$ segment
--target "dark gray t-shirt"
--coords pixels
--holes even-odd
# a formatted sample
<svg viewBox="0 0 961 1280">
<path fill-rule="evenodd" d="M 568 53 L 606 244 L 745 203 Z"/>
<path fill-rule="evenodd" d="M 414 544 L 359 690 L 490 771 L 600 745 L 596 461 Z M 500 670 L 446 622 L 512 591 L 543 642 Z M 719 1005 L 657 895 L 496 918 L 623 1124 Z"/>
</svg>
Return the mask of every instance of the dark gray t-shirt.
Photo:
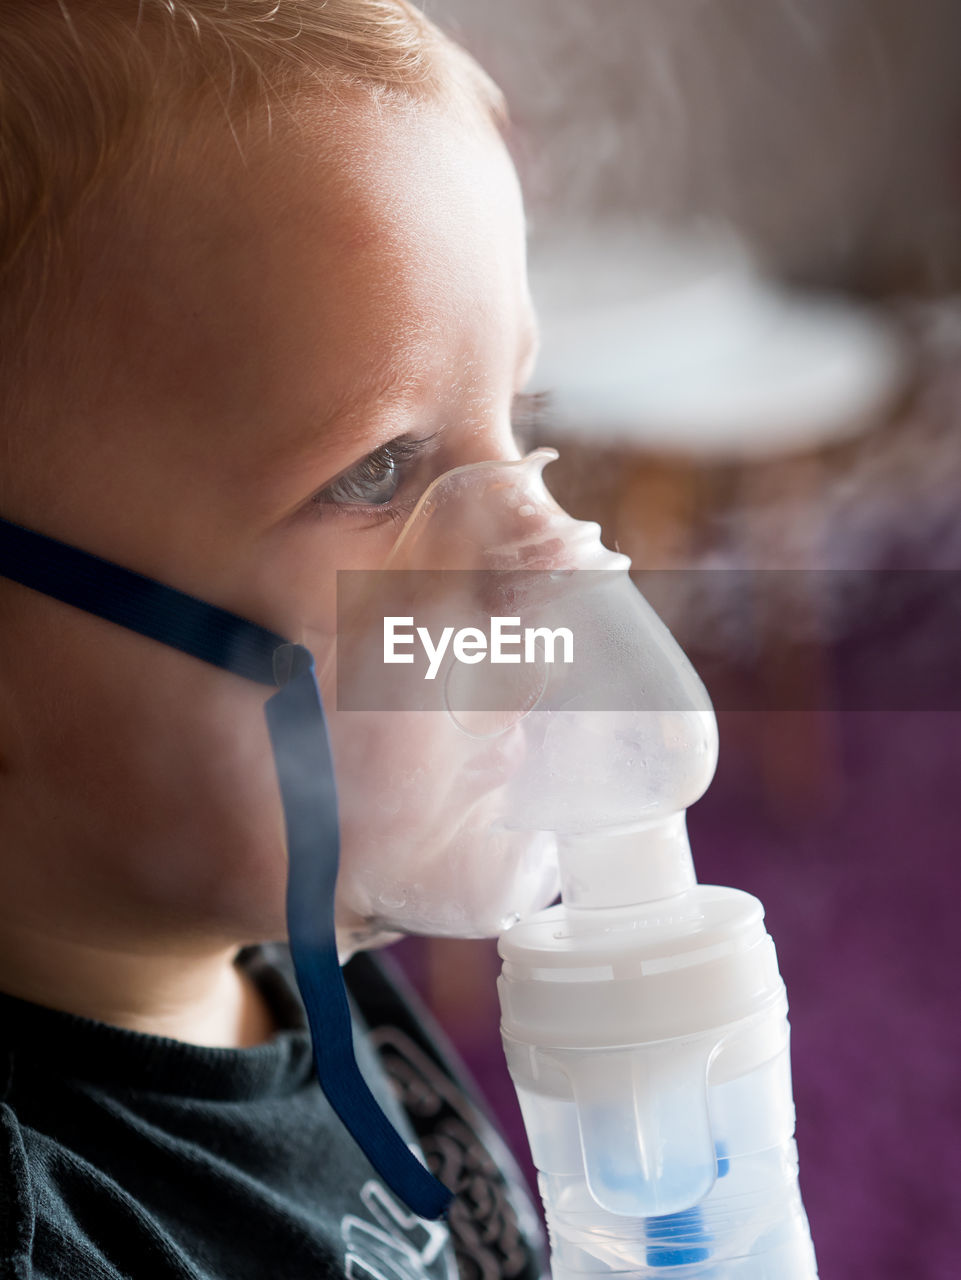
<svg viewBox="0 0 961 1280">
<path fill-rule="evenodd" d="M 119 1029 L 0 995 L 0 1277 L 4 1280 L 309 1280 L 346 1276 L 354 1280 L 492 1280 L 498 1276 L 535 1280 L 544 1268 L 538 1224 L 512 1162 L 410 1003 L 378 963 L 363 955 L 348 966 L 349 985 L 367 1026 L 356 1038 L 358 1058 L 371 1086 L 414 1141 L 413 1128 L 435 1170 L 457 1193 L 448 1225 L 416 1219 L 384 1186 L 326 1102 L 314 1076 L 309 1035 L 284 948 L 251 948 L 241 960 L 267 996 L 281 1029 L 269 1043 L 249 1049 L 212 1049 Z M 417 1096 L 409 1117 L 398 1106 L 389 1079 L 399 1093 Z"/>
</svg>

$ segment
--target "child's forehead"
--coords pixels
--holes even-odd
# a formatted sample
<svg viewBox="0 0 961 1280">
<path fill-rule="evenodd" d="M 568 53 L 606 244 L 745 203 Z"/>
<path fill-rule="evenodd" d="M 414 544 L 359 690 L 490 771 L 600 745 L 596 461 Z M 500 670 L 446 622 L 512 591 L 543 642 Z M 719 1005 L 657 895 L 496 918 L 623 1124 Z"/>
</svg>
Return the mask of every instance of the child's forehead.
<svg viewBox="0 0 961 1280">
<path fill-rule="evenodd" d="M 530 318 L 524 263 L 524 223 L 516 179 L 503 145 L 494 134 L 466 128 L 439 111 L 381 113 L 341 105 L 331 120 L 318 105 L 316 117 L 272 134 L 243 155 L 227 137 L 178 158 L 175 175 L 162 175 L 134 218 L 118 205 L 104 209 L 100 229 L 106 247 L 87 279 L 87 300 L 99 326 L 98 357 L 106 364 L 104 387 L 112 402 L 106 416 L 124 427 L 144 421 L 152 452 L 187 451 L 202 466 L 237 466 L 255 478 L 263 466 L 321 442 L 325 450 L 343 436 L 345 466 L 358 425 L 388 438 L 423 422 L 423 410 L 441 396 L 450 409 L 459 395 L 476 406 L 512 378 Z"/>
<path fill-rule="evenodd" d="M 237 270 L 242 259 L 261 270 L 263 280 L 301 254 L 324 268 L 365 269 L 373 256 L 416 258 L 421 270 L 445 256 L 448 270 L 478 267 L 484 254 L 523 269 L 524 233 L 520 193 L 507 150 L 493 129 L 472 128 L 435 106 L 387 113 L 362 103 L 338 104 L 332 113 L 323 101 L 293 127 L 277 128 L 248 146 L 224 134 L 215 148 L 185 148 L 171 172 L 162 171 L 144 190 L 140 218 L 108 228 L 112 244 L 146 259 L 156 258 L 161 269 L 173 274 L 178 267 L 193 275 L 206 264 L 229 259 Z"/>
<path fill-rule="evenodd" d="M 208 283 L 228 298 L 237 290 L 236 305 L 257 306 L 263 326 L 284 327 L 293 343 L 298 332 L 307 352 L 366 342 L 373 361 L 377 338 L 390 336 L 395 345 L 380 351 L 380 358 L 429 356 L 431 347 L 448 332 L 451 311 L 467 296 L 489 308 L 490 320 L 502 324 L 524 282 L 524 225 L 516 178 L 500 140 L 466 130 L 434 111 L 388 117 L 360 112 L 337 121 L 336 140 L 273 137 L 258 167 L 248 163 L 213 201 L 211 223 L 205 235 L 189 216 L 182 224 L 181 244 L 188 263 L 186 286 L 210 269 Z"/>
</svg>

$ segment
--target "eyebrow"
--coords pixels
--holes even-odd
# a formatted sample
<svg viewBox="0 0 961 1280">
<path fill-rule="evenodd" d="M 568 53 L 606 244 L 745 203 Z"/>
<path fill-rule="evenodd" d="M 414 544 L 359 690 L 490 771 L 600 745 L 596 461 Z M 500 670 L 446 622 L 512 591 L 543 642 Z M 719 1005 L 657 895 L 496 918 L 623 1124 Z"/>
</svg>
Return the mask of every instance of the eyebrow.
<svg viewBox="0 0 961 1280">
<path fill-rule="evenodd" d="M 367 407 L 397 396 L 414 395 L 423 388 L 422 376 L 411 370 L 396 371 L 382 365 L 358 386 L 353 387 L 350 394 L 330 405 L 321 420 L 312 424 L 311 435 L 315 445 L 322 441 L 323 449 L 348 445 L 356 430 L 356 417 Z M 540 348 L 540 333 L 533 309 L 527 309 L 519 333 L 516 372 L 518 383 L 525 382 L 530 375 Z M 391 436 L 385 436 L 384 440 L 371 447 L 375 449 L 388 442 Z"/>
</svg>

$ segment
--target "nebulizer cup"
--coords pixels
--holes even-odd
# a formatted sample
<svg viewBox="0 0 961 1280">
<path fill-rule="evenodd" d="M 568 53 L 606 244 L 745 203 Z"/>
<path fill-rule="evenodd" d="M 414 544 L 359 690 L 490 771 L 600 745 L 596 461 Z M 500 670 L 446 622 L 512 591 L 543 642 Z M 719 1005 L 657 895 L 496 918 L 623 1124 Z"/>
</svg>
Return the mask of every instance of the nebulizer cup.
<svg viewBox="0 0 961 1280">
<path fill-rule="evenodd" d="M 784 987 L 759 901 L 737 890 L 696 884 L 684 813 L 709 785 L 717 760 L 717 726 L 707 694 L 684 654 L 629 579 L 627 559 L 602 547 L 597 526 L 573 520 L 549 496 L 540 473 L 554 452 L 542 449 L 522 460 L 473 464 L 442 476 L 423 494 L 377 580 L 346 578 L 340 600 L 338 706 L 354 716 L 391 714 L 408 718 L 409 746 L 373 808 L 401 815 L 415 838 L 384 889 L 383 868 L 370 858 L 345 874 L 381 930 L 467 934 L 500 930 L 502 1033 L 544 1199 L 555 1277 L 676 1275 L 811 1280 L 817 1269 L 798 1188 Z M 425 768 L 435 768 L 429 818 L 424 824 Z M 546 908 L 559 879 L 562 901 Z"/>
</svg>

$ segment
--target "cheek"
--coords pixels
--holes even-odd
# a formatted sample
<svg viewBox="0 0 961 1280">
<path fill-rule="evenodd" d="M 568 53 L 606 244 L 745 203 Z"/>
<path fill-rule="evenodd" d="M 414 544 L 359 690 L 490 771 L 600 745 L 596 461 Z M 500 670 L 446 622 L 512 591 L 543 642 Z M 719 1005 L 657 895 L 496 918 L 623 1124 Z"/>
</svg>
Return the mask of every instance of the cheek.
<svg viewBox="0 0 961 1280">
<path fill-rule="evenodd" d="M 85 619 L 64 626 L 42 672 L 34 672 L 23 738 L 23 772 L 33 790 L 35 822 L 30 838 L 48 858 L 59 852 L 62 873 L 82 891 L 96 883 L 104 894 L 151 912 L 178 918 L 184 925 L 217 919 L 247 926 L 263 905 L 273 933 L 281 923 L 285 859 L 280 808 L 262 707 L 267 692 L 115 628 Z"/>
<path fill-rule="evenodd" d="M 342 848 L 338 895 L 339 921 L 373 922 L 390 931 L 469 937 L 497 934 L 513 916 L 525 915 L 547 904 L 556 892 L 556 864 L 553 839 L 535 832 L 503 830 L 507 760 L 492 758 L 492 750 L 456 730 L 444 712 L 334 713 L 331 720 L 341 819 Z"/>
</svg>

